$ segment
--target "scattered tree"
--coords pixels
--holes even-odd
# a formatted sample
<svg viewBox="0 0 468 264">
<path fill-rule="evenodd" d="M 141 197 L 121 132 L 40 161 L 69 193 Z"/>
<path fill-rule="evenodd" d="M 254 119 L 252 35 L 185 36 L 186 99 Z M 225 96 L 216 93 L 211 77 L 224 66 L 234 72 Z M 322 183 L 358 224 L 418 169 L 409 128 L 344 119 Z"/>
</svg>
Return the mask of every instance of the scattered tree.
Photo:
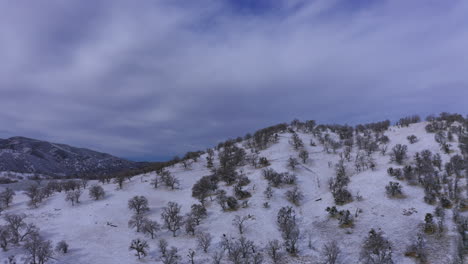
<svg viewBox="0 0 468 264">
<path fill-rule="evenodd" d="M 5 190 L 0 193 L 0 206 L 1 208 L 3 204 L 7 209 L 9 207 L 13 200 L 14 195 L 15 197 L 15 192 L 10 188 L 7 187 Z"/>
<path fill-rule="evenodd" d="M 232 222 L 233 225 L 237 227 L 240 235 L 241 235 L 244 233 L 246 226 L 246 222 L 252 220 L 254 220 L 254 217 L 250 214 L 246 216 L 242 216 L 242 217 L 238 215 L 235 216 Z"/>
<path fill-rule="evenodd" d="M 380 231 L 378 232 L 373 229 L 371 229 L 367 238 L 364 240 L 361 251 L 360 256 L 361 261 L 365 264 L 393 264 L 392 255 L 392 246 L 390 242 L 383 236 L 383 232 Z"/>
<path fill-rule="evenodd" d="M 392 152 L 390 154 L 392 162 L 393 161 L 401 165 L 403 162 L 407 157 L 407 146 L 405 145 L 397 144 L 392 148 Z"/>
<path fill-rule="evenodd" d="M 168 230 L 172 232 L 174 237 L 176 236 L 176 232 L 180 229 L 183 223 L 183 218 L 180 214 L 181 208 L 181 206 L 174 202 L 169 202 L 165 208 L 164 206 L 161 216 L 164 222 L 164 227 L 168 229 Z"/>
<path fill-rule="evenodd" d="M 197 242 L 199 247 L 206 253 L 211 244 L 212 240 L 212 236 L 208 233 L 203 233 L 201 232 L 197 234 Z"/>
<path fill-rule="evenodd" d="M 149 248 L 149 246 L 147 242 L 138 238 L 133 240 L 132 241 L 130 245 L 129 250 L 133 250 L 136 251 L 135 256 L 137 256 L 139 260 L 141 257 L 145 257 Z"/>
<path fill-rule="evenodd" d="M 135 231 L 140 232 L 143 225 L 147 219 L 141 214 L 134 214 L 131 218 L 128 223 L 128 225 L 130 228 L 134 228 L 138 229 Z"/>
<path fill-rule="evenodd" d="M 392 197 L 402 196 L 403 195 L 402 190 L 402 186 L 397 182 L 389 182 L 389 184 L 385 187 L 387 195 L 391 196 Z"/>
<path fill-rule="evenodd" d="M 128 208 L 131 210 L 135 211 L 135 214 L 139 215 L 149 211 L 148 202 L 147 198 L 143 196 L 135 196 L 129 200 L 128 203 Z"/>
<path fill-rule="evenodd" d="M 36 235 L 29 237 L 25 244 L 24 245 L 24 249 L 27 251 L 28 255 L 28 260 L 29 260 L 31 264 L 43 264 L 47 262 L 53 255 L 53 252 L 52 245 L 51 241 L 47 241 L 45 240 L 37 234 Z"/>
<path fill-rule="evenodd" d="M 298 165 L 299 167 L 299 163 L 296 158 L 292 157 L 291 156 L 288 160 L 288 167 L 292 169 L 290 170 L 295 170 Z"/>
<path fill-rule="evenodd" d="M 104 197 L 105 196 L 105 192 L 103 188 L 99 185 L 95 184 L 97 185 L 92 185 L 89 189 L 89 196 L 93 199 L 98 200 Z"/>
<path fill-rule="evenodd" d="M 304 164 L 305 164 L 309 157 L 309 155 L 308 151 L 304 150 L 301 150 L 299 154 L 299 158 L 301 159 Z"/>
<path fill-rule="evenodd" d="M 298 206 L 302 200 L 303 200 L 304 196 L 302 192 L 296 185 L 292 190 L 289 190 L 286 192 L 286 196 L 289 201 L 295 205 L 297 205 Z"/>
<path fill-rule="evenodd" d="M 323 263 L 326 264 L 337 264 L 338 262 L 338 258 L 341 252 L 341 251 L 336 241 L 334 240 L 324 245 L 322 249 L 322 254 L 324 261 Z"/>
<path fill-rule="evenodd" d="M 157 232 L 161 230 L 160 225 L 157 221 L 150 220 L 145 218 L 141 226 L 141 229 L 144 234 L 152 236 L 151 237 L 151 239 L 155 239 L 153 238 L 155 237 Z"/>
<path fill-rule="evenodd" d="M 69 246 L 66 242 L 67 241 L 61 240 L 63 241 L 58 242 L 56 246 L 55 251 L 58 252 L 65 254 L 68 252 Z"/>
<path fill-rule="evenodd" d="M 279 241 L 275 239 L 276 240 L 269 241 L 267 245 L 266 250 L 268 255 L 275 264 L 277 263 L 281 263 L 284 257 L 284 255 L 282 251 L 281 252 L 282 247 Z"/>
</svg>

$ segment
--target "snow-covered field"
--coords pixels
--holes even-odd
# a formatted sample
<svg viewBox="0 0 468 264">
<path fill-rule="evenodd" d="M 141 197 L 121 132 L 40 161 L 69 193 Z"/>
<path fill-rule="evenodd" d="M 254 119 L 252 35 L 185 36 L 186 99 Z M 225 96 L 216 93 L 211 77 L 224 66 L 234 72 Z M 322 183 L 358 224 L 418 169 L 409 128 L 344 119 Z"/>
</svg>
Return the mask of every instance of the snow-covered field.
<svg viewBox="0 0 468 264">
<path fill-rule="evenodd" d="M 393 245 L 393 261 L 398 264 L 415 263 L 415 259 L 404 256 L 405 248 L 415 240 L 421 228 L 426 213 L 433 213 L 435 206 L 423 202 L 424 190 L 420 185 L 410 186 L 404 181 L 400 181 L 403 187 L 404 198 L 389 198 L 385 192 L 385 186 L 396 179 L 387 174 L 387 167 L 402 167 L 391 163 L 389 155 L 373 154 L 376 164 L 376 169 L 355 173 L 354 162 L 345 163 L 351 175 L 349 189 L 353 195 L 359 194 L 364 198 L 341 206 L 337 206 L 338 210 L 348 209 L 354 214 L 358 209 L 362 210 L 355 220 L 353 228 L 342 228 L 338 226 L 338 220 L 330 218 L 324 209 L 335 204 L 328 186 L 329 179 L 335 175 L 334 165 L 339 161 L 339 155 L 326 153 L 312 134 L 298 133 L 305 144 L 305 148 L 310 154 L 308 162 L 299 166 L 294 172 L 298 178 L 298 185 L 304 194 L 304 199 L 299 206 L 294 206 L 285 198 L 285 193 L 291 186 L 274 188 L 274 194 L 270 201 L 271 208 L 264 208 L 263 204 L 266 200 L 263 193 L 268 184 L 263 177 L 261 169 L 246 165 L 240 168 L 252 181 L 244 188 L 252 193 L 248 208 L 240 208 L 236 211 L 223 212 L 215 201 L 207 201 L 208 216 L 197 229 L 209 233 L 215 238 L 207 254 L 198 249 L 196 239 L 182 230 L 173 238 L 172 233 L 164 229 L 158 232 L 157 238 L 152 239 L 128 227 L 128 222 L 132 214 L 127 205 L 128 200 L 137 194 L 148 198 L 150 210 L 148 217 L 161 223 L 161 210 L 170 201 L 180 203 L 183 214 L 188 213 L 192 204 L 199 202 L 191 196 L 192 185 L 203 176 L 211 174 L 206 167 L 205 154 L 187 170 L 180 163 L 167 169 L 180 180 L 180 189 L 170 190 L 165 187 L 153 188 L 150 183 L 155 173 L 136 176 L 124 184 L 122 189 L 117 189 L 117 184 L 103 184 L 106 195 L 104 199 L 95 201 L 88 196 L 88 190 L 83 191 L 80 204 L 73 206 L 65 200 L 65 193 L 55 193 L 33 210 L 27 206 L 28 197 L 18 191 L 11 206 L 2 213 L 27 213 L 26 221 L 34 223 L 40 228 L 40 233 L 55 244 L 63 239 L 70 244 L 70 252 L 66 254 L 56 254 L 50 263 L 79 264 L 158 263 L 160 255 L 157 244 L 159 238 L 165 238 L 171 246 L 177 247 L 184 263 L 189 263 L 186 256 L 191 248 L 196 250 L 196 263 L 210 263 L 210 254 L 219 249 L 219 243 L 223 234 L 238 237 L 237 228 L 231 224 L 236 215 L 254 215 L 254 220 L 248 222 L 245 236 L 262 249 L 270 239 L 282 239 L 276 223 L 277 211 L 284 206 L 293 206 L 298 215 L 302 237 L 299 243 L 299 257 L 289 257 L 284 263 L 320 263 L 320 251 L 326 242 L 337 240 L 342 251 L 339 263 L 358 263 L 360 248 L 370 229 L 381 229 Z M 414 153 L 427 149 L 440 154 L 444 163 L 459 151 L 455 146 L 453 154 L 443 154 L 434 139 L 434 134 L 429 134 L 423 129 L 427 123 L 423 122 L 404 128 L 392 127 L 384 133 L 390 138 L 389 149 L 398 143 L 408 145 L 408 155 L 411 161 Z M 446 232 L 441 239 L 429 234 L 427 241 L 429 263 L 440 264 L 451 263 L 457 234 L 451 216 L 451 209 L 446 210 Z M 289 143 L 291 133 L 279 134 L 279 142 L 260 152 L 260 156 L 267 157 L 271 163 L 270 167 L 279 172 L 291 171 L 286 164 L 290 156 L 297 157 L 297 152 Z M 148 256 L 138 260 L 129 249 L 131 240 L 139 237 L 148 241 L 150 247 Z M 21 260 L 23 251 L 21 247 L 11 246 L 7 252 L 0 252 L 0 260 L 6 260 L 8 256 L 15 255 L 17 260 Z M 409 144 L 406 136 L 415 134 L 420 140 L 413 144 Z M 232 188 L 221 182 L 219 186 L 231 194 Z M 318 143 L 315 147 L 308 145 L 311 139 Z M 412 215 L 403 214 L 405 210 L 412 210 Z M 265 263 L 270 263 L 270 259 L 265 255 Z"/>
</svg>

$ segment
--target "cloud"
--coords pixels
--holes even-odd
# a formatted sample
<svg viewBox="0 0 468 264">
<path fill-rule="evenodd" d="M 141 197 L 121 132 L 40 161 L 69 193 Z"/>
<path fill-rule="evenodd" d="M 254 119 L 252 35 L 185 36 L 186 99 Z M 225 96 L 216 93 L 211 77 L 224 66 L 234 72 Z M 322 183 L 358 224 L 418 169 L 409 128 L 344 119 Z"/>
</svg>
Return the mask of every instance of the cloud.
<svg viewBox="0 0 468 264">
<path fill-rule="evenodd" d="M 270 2 L 201 0 L 196 4 L 183 1 L 101 1 L 66 3 L 51 0 L 39 3 L 7 2 L 0 4 L 0 56 L 2 60 L 0 67 L 0 137 L 22 135 L 87 147 L 134 159 L 147 159 L 170 156 L 192 150 L 203 149 L 229 137 L 239 136 L 263 127 L 295 118 L 347 123 L 372 121 L 415 113 L 425 114 L 442 111 L 466 112 L 464 101 L 468 98 L 468 57 L 464 55 L 468 44 L 467 19 L 468 4 L 463 1 L 444 2 L 432 1 L 352 1 L 280 1 Z"/>
</svg>

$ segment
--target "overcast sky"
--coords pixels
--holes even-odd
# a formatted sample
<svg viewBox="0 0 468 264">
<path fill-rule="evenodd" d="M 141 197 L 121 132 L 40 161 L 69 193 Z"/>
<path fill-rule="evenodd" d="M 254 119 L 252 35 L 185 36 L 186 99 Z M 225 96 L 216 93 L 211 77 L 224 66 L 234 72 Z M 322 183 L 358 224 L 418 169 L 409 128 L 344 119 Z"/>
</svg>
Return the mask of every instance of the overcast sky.
<svg viewBox="0 0 468 264">
<path fill-rule="evenodd" d="M 314 119 L 323 123 L 345 123 L 352 124 L 396 118 L 414 113 L 423 115 L 445 111 L 466 114 L 468 109 L 468 1 L 422 1 L 276 0 L 220 0 L 62 1 L 5 1 L 0 2 L 0 139 L 18 135 L 85 147 L 135 160 L 158 160 L 211 146 L 230 137 L 241 136 L 267 126 L 295 119 Z"/>
</svg>

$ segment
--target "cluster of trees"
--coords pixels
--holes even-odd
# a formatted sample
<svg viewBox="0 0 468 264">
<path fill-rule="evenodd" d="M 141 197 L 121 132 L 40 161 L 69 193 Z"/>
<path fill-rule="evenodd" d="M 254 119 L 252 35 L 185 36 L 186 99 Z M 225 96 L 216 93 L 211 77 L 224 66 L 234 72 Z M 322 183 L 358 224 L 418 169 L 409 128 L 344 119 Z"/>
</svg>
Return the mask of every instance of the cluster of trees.
<svg viewBox="0 0 468 264">
<path fill-rule="evenodd" d="M 40 234 L 40 229 L 33 224 L 25 221 L 27 215 L 23 214 L 4 214 L 3 219 L 5 224 L 0 226 L 0 247 L 5 251 L 9 249 L 9 245 L 21 245 L 27 254 L 27 262 L 33 264 L 44 264 L 53 257 L 54 253 L 52 242 L 43 238 Z M 56 247 L 56 252 L 67 253 L 69 246 L 65 241 L 60 241 Z M 15 263 L 13 257 L 10 259 L 10 263 Z"/>
<path fill-rule="evenodd" d="M 399 119 L 399 121 L 395 124 L 398 126 L 403 127 L 407 127 L 411 124 L 421 122 L 421 120 L 420 116 L 416 115 L 411 115 L 413 116 L 404 117 Z"/>
<path fill-rule="evenodd" d="M 336 163 L 335 172 L 336 174 L 334 178 L 330 179 L 329 184 L 329 188 L 334 198 L 336 205 L 340 205 L 344 204 L 353 200 L 351 193 L 347 190 L 347 186 L 350 181 L 346 168 L 342 159 L 337 165 Z"/>
<path fill-rule="evenodd" d="M 176 189 L 179 187 L 180 183 L 179 179 L 173 175 L 169 171 L 165 169 L 160 169 L 162 170 L 157 171 L 157 173 L 151 181 L 151 185 L 156 189 L 157 188 L 162 184 L 168 188 L 172 190 Z"/>
<path fill-rule="evenodd" d="M 326 210 L 328 213 L 329 217 L 334 218 L 339 220 L 339 226 L 342 227 L 353 227 L 354 225 L 354 218 L 350 211 L 348 210 L 342 210 L 338 211 L 335 205 L 331 207 L 327 207 Z"/>
</svg>

